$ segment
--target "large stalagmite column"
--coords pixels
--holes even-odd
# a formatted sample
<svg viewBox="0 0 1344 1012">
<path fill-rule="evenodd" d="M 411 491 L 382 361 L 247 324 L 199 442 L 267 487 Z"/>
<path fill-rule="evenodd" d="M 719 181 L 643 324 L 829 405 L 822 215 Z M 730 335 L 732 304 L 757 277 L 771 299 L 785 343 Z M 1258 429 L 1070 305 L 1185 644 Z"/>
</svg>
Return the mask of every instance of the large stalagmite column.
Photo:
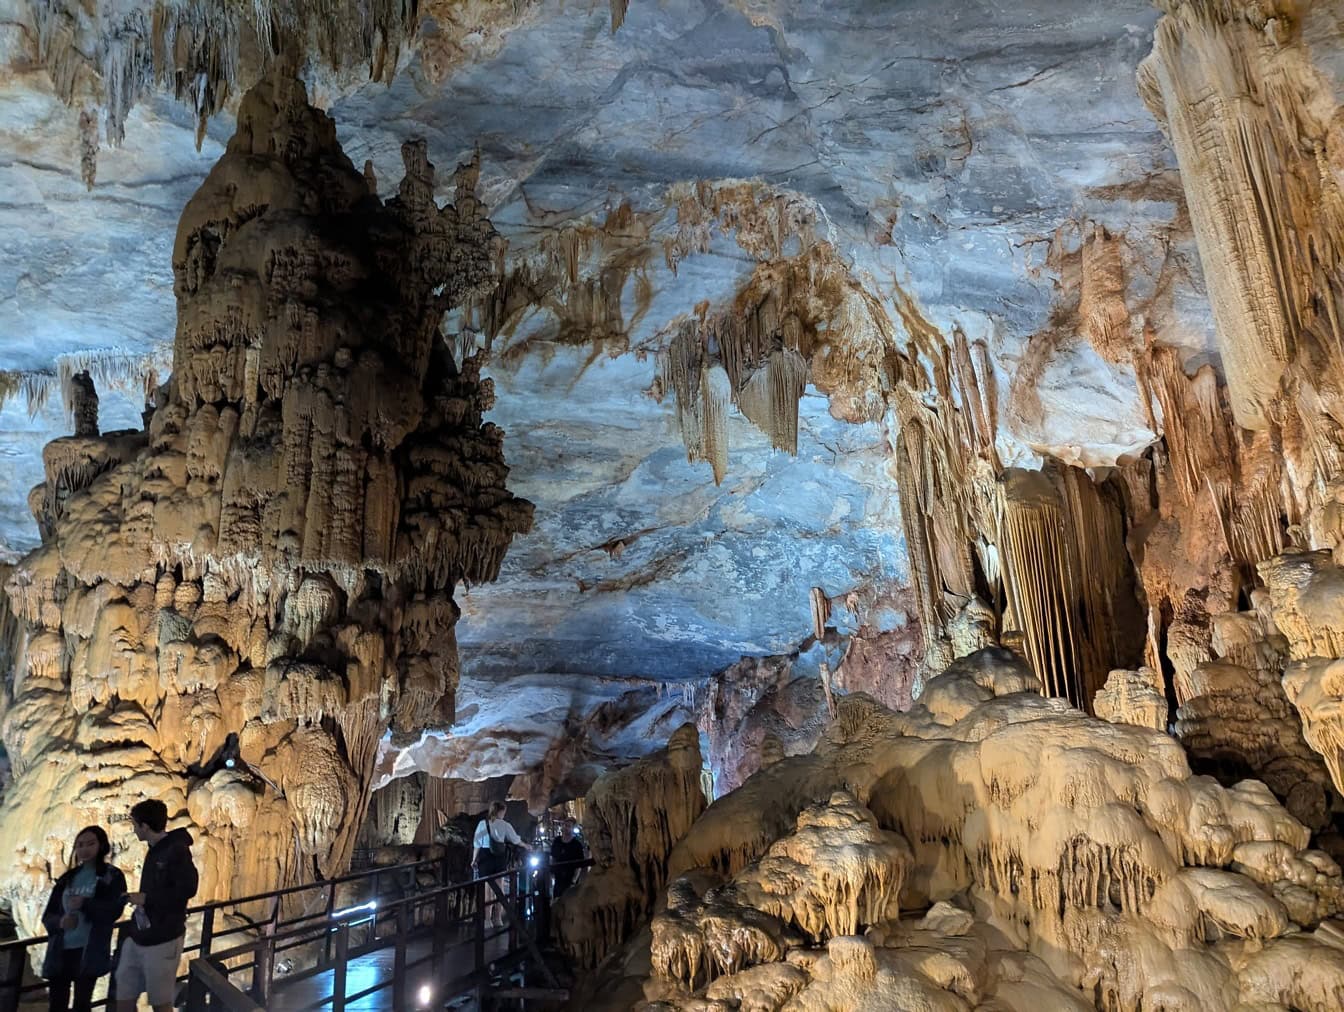
<svg viewBox="0 0 1344 1012">
<path fill-rule="evenodd" d="M 161 390 L 146 436 L 81 436 L 81 452 L 48 458 L 48 485 L 78 493 L 32 497 L 44 509 L 44 544 L 18 565 L 7 587 L 27 631 L 2 726 L 16 776 L 0 816 L 0 853 L 16 855 L 0 875 L 0 901 L 12 907 L 24 932 L 37 930 L 37 905 L 66 862 L 69 838 L 85 822 L 110 825 L 115 846 L 130 843 L 126 812 L 141 797 L 159 797 L 194 834 L 204 900 L 254 892 L 343 870 L 365 816 L 376 749 L 382 736 L 451 720 L 457 677 L 455 585 L 493 580 L 512 537 L 530 526 L 532 505 L 507 493 L 501 430 L 480 420 L 493 395 L 474 361 L 455 364 L 438 332 L 444 310 L 491 283 L 499 240 L 474 193 L 476 166 L 458 169 L 455 203 L 439 209 L 423 145 L 407 145 L 400 193 L 383 205 L 340 149 L 331 118 L 309 106 L 301 83 L 277 76 L 260 83 L 241 103 L 236 135 L 183 214 L 173 254 L 178 318 L 172 381 Z M 210 763 L 233 732 L 242 764 Z M 137 846 L 119 859 L 133 870 L 143 849 Z"/>
</svg>

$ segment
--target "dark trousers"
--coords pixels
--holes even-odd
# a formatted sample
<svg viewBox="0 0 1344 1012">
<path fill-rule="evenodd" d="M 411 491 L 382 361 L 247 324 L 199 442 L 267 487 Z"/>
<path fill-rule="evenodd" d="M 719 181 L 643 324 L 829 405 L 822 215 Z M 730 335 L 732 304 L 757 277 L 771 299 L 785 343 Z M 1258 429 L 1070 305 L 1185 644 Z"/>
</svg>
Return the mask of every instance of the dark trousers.
<svg viewBox="0 0 1344 1012">
<path fill-rule="evenodd" d="M 48 980 L 49 1012 L 90 1012 L 92 996 L 97 977 L 80 976 L 79 972 L 84 950 L 80 949 L 65 949 L 62 954 L 60 974 Z M 71 993 L 73 989 L 73 1006 L 71 1002 Z"/>
</svg>

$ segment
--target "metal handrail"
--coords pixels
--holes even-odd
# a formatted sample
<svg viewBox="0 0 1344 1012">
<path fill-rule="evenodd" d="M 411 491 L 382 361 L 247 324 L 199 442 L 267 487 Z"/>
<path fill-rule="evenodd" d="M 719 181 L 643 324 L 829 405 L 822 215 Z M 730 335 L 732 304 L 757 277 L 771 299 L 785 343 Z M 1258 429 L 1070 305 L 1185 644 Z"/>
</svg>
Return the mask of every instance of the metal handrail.
<svg viewBox="0 0 1344 1012">
<path fill-rule="evenodd" d="M 413 882 L 420 871 L 429 867 L 439 868 L 436 877 L 444 883 L 448 876 L 447 858 L 441 857 L 370 869 L 316 882 L 287 887 L 263 893 L 217 901 L 188 908 L 187 917 L 198 915 L 202 918 L 200 940 L 184 948 L 185 955 L 211 956 L 213 944 L 219 939 L 252 931 L 272 934 L 276 929 L 319 918 L 329 918 L 334 909 L 334 900 L 337 887 L 355 881 L 373 879 L 376 887 L 379 879 L 392 875 L 397 879 L 409 874 Z M 38 935 L 0 943 L 0 1012 L 16 1012 L 24 995 L 43 990 L 45 983 L 23 983 L 29 948 L 49 941 L 49 936 Z M 222 910 L 270 900 L 272 913 L 265 921 L 227 927 L 217 933 L 214 928 L 216 913 Z M 326 889 L 327 896 L 326 911 L 321 914 L 302 914 L 287 921 L 280 918 L 281 903 L 287 897 Z M 116 922 L 115 928 L 126 928 L 130 920 Z M 105 1000 L 95 1003 L 95 1007 L 107 1007 L 110 1003 Z"/>
<path fill-rule="evenodd" d="M 372 868 L 337 877 L 238 898 L 226 899 L 188 908 L 186 912 L 188 917 L 218 910 L 268 900 L 282 899 L 302 892 L 320 889 L 333 889 L 337 886 L 353 881 L 417 869 L 442 863 L 443 858 L 431 858 L 403 864 Z M 36 935 L 25 938 L 0 942 L 0 954 L 15 948 L 26 948 L 46 942 L 49 936 Z M 225 933 L 249 930 L 241 927 L 228 929 Z M 117 922 L 116 927 L 123 927 L 131 922 L 126 920 Z"/>
<path fill-rule="evenodd" d="M 204 1000 L 202 1004 L 212 1008 L 221 1007 L 227 1012 L 265 1012 L 260 1006 L 254 1004 L 248 996 L 237 988 L 205 958 L 199 958 L 191 962 L 190 978 L 194 981 L 200 981 L 202 986 L 208 990 L 209 998 Z"/>
<path fill-rule="evenodd" d="M 407 970 L 429 963 L 440 986 L 440 996 L 482 985 L 486 978 L 485 942 L 504 933 L 510 936 L 509 956 L 520 952 L 519 940 L 538 957 L 537 939 L 524 931 L 519 914 L 531 902 L 544 905 L 536 911 L 543 925 L 550 921 L 544 906 L 549 903 L 549 889 L 536 893 L 521 887 L 533 877 L 526 869 L 517 868 L 457 883 L 446 883 L 382 905 L 368 919 L 338 919 L 333 927 L 328 920 L 266 935 L 190 962 L 187 1012 L 217 1008 L 232 1009 L 238 1000 L 269 1002 L 274 981 L 254 975 L 250 998 L 230 981 L 230 974 L 273 964 L 275 952 L 283 948 L 285 942 L 334 938 L 334 952 L 305 973 L 288 978 L 292 981 L 332 970 L 332 993 L 308 1008 L 343 1012 L 346 1004 L 391 987 L 394 1007 L 407 1008 Z M 395 968 L 390 978 L 350 995 L 345 994 L 346 969 L 350 960 L 387 948 L 395 948 Z M 445 984 L 444 960 L 448 950 L 470 944 L 474 949 L 473 969 Z M 511 925 L 492 936 L 487 934 L 483 914 L 488 903 L 487 886 L 504 907 Z M 469 891 L 474 899 L 470 916 L 448 917 L 448 897 Z M 432 939 L 430 954 L 408 962 L 408 943 L 429 933 Z M 449 943 L 444 929 L 472 924 L 471 936 Z M 351 928 L 367 924 L 369 938 L 361 945 L 351 945 Z M 547 864 L 547 870 L 570 867 L 582 870 L 593 863 L 587 860 Z M 417 913 L 426 906 L 433 910 L 433 922 L 416 926 Z M 249 956 L 253 958 L 229 970 L 222 970 L 220 963 Z M 508 878 L 514 887 L 506 897 L 498 884 Z M 381 936 L 378 928 L 394 921 L 395 931 Z"/>
</svg>

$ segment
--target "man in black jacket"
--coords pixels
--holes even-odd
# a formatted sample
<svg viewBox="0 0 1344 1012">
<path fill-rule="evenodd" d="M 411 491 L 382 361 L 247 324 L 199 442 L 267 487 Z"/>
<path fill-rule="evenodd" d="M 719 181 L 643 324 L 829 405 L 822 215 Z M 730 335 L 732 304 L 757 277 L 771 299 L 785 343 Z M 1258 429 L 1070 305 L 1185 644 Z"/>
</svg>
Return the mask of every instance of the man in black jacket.
<svg viewBox="0 0 1344 1012">
<path fill-rule="evenodd" d="M 584 844 L 577 834 L 577 821 L 570 816 L 564 820 L 561 832 L 552 842 L 550 853 L 554 874 L 553 896 L 558 897 L 572 886 L 581 870 L 577 864 L 585 858 Z"/>
<path fill-rule="evenodd" d="M 140 880 L 140 890 L 125 897 L 133 908 L 132 921 L 123 944 L 115 976 L 117 1012 L 134 1012 L 139 995 L 144 992 L 155 1012 L 171 1012 L 177 991 L 176 978 L 184 941 L 187 905 L 198 889 L 198 875 L 190 853 L 192 838 L 184 828 L 167 832 L 167 810 L 163 802 L 151 799 L 135 804 L 130 813 L 137 838 L 149 845 Z"/>
</svg>

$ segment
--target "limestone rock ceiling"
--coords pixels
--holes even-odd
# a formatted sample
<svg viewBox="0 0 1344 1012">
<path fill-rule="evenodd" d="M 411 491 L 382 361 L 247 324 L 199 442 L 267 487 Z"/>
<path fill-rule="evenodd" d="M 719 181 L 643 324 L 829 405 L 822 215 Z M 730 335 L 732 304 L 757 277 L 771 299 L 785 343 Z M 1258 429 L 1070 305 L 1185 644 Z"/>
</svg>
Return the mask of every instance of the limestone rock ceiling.
<svg viewBox="0 0 1344 1012">
<path fill-rule="evenodd" d="M 884 418 L 863 416 L 862 393 L 833 382 L 802 397 L 796 458 L 731 409 L 726 476 L 716 486 L 709 463 L 689 463 L 657 359 L 682 318 L 725 310 L 762 264 L 798 255 L 813 237 L 830 245 L 845 280 L 908 342 L 909 307 L 938 327 L 984 343 L 995 375 L 1004 464 L 1034 464 L 1044 450 L 1066 461 L 1105 465 L 1153 440 L 1125 348 L 1139 345 L 1145 324 L 1191 359 L 1210 353 L 1211 323 L 1172 154 L 1134 84 L 1159 12 L 1144 0 L 1092 6 L 1059 0 L 1014 4 L 920 0 L 817 5 L 783 0 L 637 0 L 613 35 L 608 7 L 543 2 L 522 5 L 516 22 L 468 32 L 478 9 L 463 5 L 447 65 L 443 46 L 409 51 L 392 81 L 327 91 L 341 143 L 357 167 L 369 161 L 386 197 L 401 174 L 401 142 L 424 136 L 431 160 L 447 169 L 480 147 L 482 200 L 509 245 L 507 268 L 535 284 L 493 328 L 483 306 L 459 319 L 488 343 L 512 491 L 536 503 L 536 528 L 508 553 L 499 582 L 462 594 L 460 728 L 468 740 L 504 742 L 500 773 L 538 761 L 550 742 L 536 727 L 605 703 L 645 714 L 621 740 L 594 737 L 599 750 L 644 751 L 677 724 L 675 696 L 650 709 L 659 683 L 699 680 L 746 654 L 788 653 L 810 636 L 809 587 L 831 595 L 902 582 L 908 573 Z M 129 111 L 123 146 L 99 150 L 94 188 L 81 181 L 79 114 L 62 103 L 36 59 L 34 13 L 20 0 L 0 1 L 0 235 L 0 365 L 11 393 L 0 412 L 0 545 L 13 556 L 38 543 L 26 495 L 42 479 L 41 444 L 68 429 L 61 406 L 61 377 L 88 364 L 99 382 L 103 430 L 138 425 L 145 377 L 166 375 L 175 325 L 169 250 L 179 214 L 234 130 L 232 106 L 210 119 L 198 152 L 194 113 L 167 93 L 150 93 Z M 532 713 L 503 705 L 499 685 L 552 687 Z M 774 208 L 774 235 L 742 208 Z M 545 286 L 558 263 L 572 276 Z"/>
</svg>

